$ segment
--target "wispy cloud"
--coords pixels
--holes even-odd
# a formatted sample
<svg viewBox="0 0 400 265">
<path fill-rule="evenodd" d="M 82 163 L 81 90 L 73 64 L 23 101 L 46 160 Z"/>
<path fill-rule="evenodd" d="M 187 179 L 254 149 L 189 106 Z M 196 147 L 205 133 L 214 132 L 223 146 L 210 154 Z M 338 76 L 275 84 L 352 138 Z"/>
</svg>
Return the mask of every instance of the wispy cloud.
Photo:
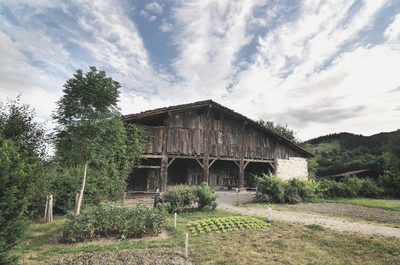
<svg viewBox="0 0 400 265">
<path fill-rule="evenodd" d="M 145 6 L 145 9 L 156 13 L 161 14 L 163 13 L 163 6 L 155 2 L 148 4 Z"/>
<path fill-rule="evenodd" d="M 162 22 L 162 24 L 159 28 L 160 30 L 164 32 L 164 33 L 169 32 L 173 30 L 173 28 L 172 24 L 168 23 L 166 19 L 164 18 Z"/>
</svg>

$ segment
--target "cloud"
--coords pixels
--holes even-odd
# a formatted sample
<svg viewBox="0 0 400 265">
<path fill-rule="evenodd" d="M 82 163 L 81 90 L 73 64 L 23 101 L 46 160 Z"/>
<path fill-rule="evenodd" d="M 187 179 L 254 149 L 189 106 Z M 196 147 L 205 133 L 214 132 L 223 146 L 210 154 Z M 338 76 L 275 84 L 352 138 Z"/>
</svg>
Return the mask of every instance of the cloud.
<svg viewBox="0 0 400 265">
<path fill-rule="evenodd" d="M 399 14 L 394 17 L 394 21 L 388 26 L 384 33 L 384 36 L 390 40 L 392 40 L 398 38 L 400 35 L 400 14 Z"/>
<path fill-rule="evenodd" d="M 162 22 L 162 24 L 159 28 L 160 30 L 164 32 L 164 33 L 169 32 L 173 30 L 173 28 L 172 24 L 168 23 L 166 19 L 164 18 Z"/>
<path fill-rule="evenodd" d="M 149 19 L 150 22 L 154 21 L 157 17 L 155 16 L 151 16 Z M 172 26 L 172 25 L 171 24 L 171 26 Z"/>
<path fill-rule="evenodd" d="M 145 9 L 156 13 L 161 14 L 163 13 L 163 5 L 159 5 L 158 3 L 154 2 L 153 3 L 147 4 L 145 7 Z"/>
<path fill-rule="evenodd" d="M 140 13 L 140 15 L 146 18 L 148 17 L 149 13 L 144 10 L 143 9 Z"/>
</svg>

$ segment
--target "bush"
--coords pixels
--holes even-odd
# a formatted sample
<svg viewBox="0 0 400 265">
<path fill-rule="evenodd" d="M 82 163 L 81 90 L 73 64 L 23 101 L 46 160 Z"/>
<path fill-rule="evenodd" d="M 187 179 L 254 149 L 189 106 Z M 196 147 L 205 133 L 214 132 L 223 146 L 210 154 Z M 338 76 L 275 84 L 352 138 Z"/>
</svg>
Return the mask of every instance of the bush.
<svg viewBox="0 0 400 265">
<path fill-rule="evenodd" d="M 351 197 L 349 198 L 358 197 L 375 198 L 381 196 L 384 191 L 378 187 L 375 182 L 368 178 L 364 179 L 359 179 L 354 176 L 350 177 L 351 176 L 346 176 L 342 182 L 337 182 L 330 180 L 324 180 L 320 182 L 319 192 L 322 196 L 327 197 Z"/>
<path fill-rule="evenodd" d="M 0 137 L 0 225 L 0 264 L 9 264 L 16 263 L 19 258 L 15 255 L 9 256 L 8 252 L 13 248 L 18 245 L 19 241 L 26 235 L 29 227 L 29 222 L 24 219 L 24 213 L 27 208 L 32 191 L 33 184 L 30 177 L 36 166 L 31 157 L 25 152 L 19 154 L 19 148 L 10 140 L 4 140 Z"/>
<path fill-rule="evenodd" d="M 265 174 L 261 177 L 256 177 L 256 179 L 258 190 L 261 194 L 255 200 L 262 201 L 266 201 L 278 203 L 297 203 L 303 201 L 304 199 L 316 196 L 316 192 L 318 185 L 313 181 L 301 180 L 297 178 L 293 178 L 289 180 L 285 180 L 276 176 L 271 173 Z"/>
<path fill-rule="evenodd" d="M 157 203 L 165 203 L 165 202 L 169 203 L 169 205 L 168 212 L 172 213 L 176 212 L 178 213 L 182 211 L 185 207 L 190 207 L 195 199 L 196 198 L 195 191 L 195 187 L 191 188 L 185 185 L 180 185 L 172 188 L 168 190 L 161 196 L 157 198 Z"/>
<path fill-rule="evenodd" d="M 83 171 L 83 167 L 77 166 L 72 166 L 70 167 L 49 169 L 46 173 L 46 179 L 49 179 L 50 183 L 49 192 L 54 196 L 54 213 L 61 213 L 65 214 L 74 209 L 76 194 L 81 188 Z M 87 179 L 84 194 L 84 198 L 93 197 L 107 198 L 107 200 L 120 200 L 126 185 L 125 181 L 121 182 L 116 176 L 116 174 L 110 174 L 101 168 L 96 168 L 90 167 L 87 171 Z M 85 202 L 85 206 L 95 206 L 99 204 L 101 200 L 92 200 Z"/>
<path fill-rule="evenodd" d="M 161 196 L 157 199 L 157 203 L 161 203 L 168 202 L 170 206 L 169 205 L 168 211 L 171 213 L 177 212 L 182 212 L 186 207 L 190 207 L 197 198 L 198 205 L 198 209 L 201 210 L 206 207 L 210 207 L 214 210 L 218 205 L 216 201 L 218 197 L 212 189 L 211 191 L 206 182 L 203 182 L 200 187 L 190 187 L 183 185 L 176 186 L 168 190 Z"/>
<path fill-rule="evenodd" d="M 219 205 L 216 201 L 219 195 L 216 195 L 214 190 L 210 190 L 206 182 L 203 182 L 200 187 L 198 187 L 195 191 L 195 193 L 198 199 L 198 209 L 201 210 L 206 207 L 210 207 L 214 209 Z"/>
<path fill-rule="evenodd" d="M 98 236 L 104 236 L 108 237 L 112 235 L 118 236 L 118 238 L 123 239 L 134 237 L 141 237 L 145 234 L 156 234 L 161 232 L 166 223 L 168 204 L 161 203 L 155 208 L 145 205 L 139 204 L 133 209 L 127 206 L 121 206 L 110 203 L 101 203 L 90 210 L 84 210 L 78 215 L 74 215 L 72 212 L 66 215 L 66 219 L 61 229 L 62 233 L 61 242 L 78 242 Z"/>
</svg>

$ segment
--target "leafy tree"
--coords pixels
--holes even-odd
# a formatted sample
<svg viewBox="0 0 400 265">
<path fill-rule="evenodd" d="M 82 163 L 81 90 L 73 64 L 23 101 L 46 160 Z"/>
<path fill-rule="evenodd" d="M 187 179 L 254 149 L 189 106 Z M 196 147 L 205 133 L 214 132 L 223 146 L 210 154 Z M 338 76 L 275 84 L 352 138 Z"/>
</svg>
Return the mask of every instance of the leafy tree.
<svg viewBox="0 0 400 265">
<path fill-rule="evenodd" d="M 25 213 L 31 217 L 36 216 L 43 213 L 45 199 L 48 194 L 49 182 L 43 178 L 43 164 L 38 161 L 44 162 L 47 156 L 47 151 L 46 147 L 48 138 L 47 137 L 44 123 L 40 123 L 35 121 L 36 114 L 34 109 L 27 104 L 21 103 L 21 94 L 14 100 L 9 100 L 5 103 L 0 103 L 0 137 L 12 141 L 17 148 L 17 152 L 24 157 L 29 157 L 30 163 L 36 165 L 29 174 L 29 182 L 33 184 L 31 192 L 31 196 Z"/>
<path fill-rule="evenodd" d="M 46 132 L 44 123 L 39 123 L 34 120 L 36 115 L 35 110 L 28 105 L 21 102 L 21 94 L 14 100 L 9 100 L 5 103 L 0 102 L 0 134 L 3 138 L 12 140 L 19 148 L 19 152 L 27 151 L 29 156 L 37 156 L 43 159 L 46 155 Z"/>
<path fill-rule="evenodd" d="M 332 151 L 334 154 L 334 155 L 338 155 L 338 150 L 335 148 L 333 148 Z"/>
<path fill-rule="evenodd" d="M 18 245 L 19 241 L 26 235 L 29 227 L 29 222 L 24 219 L 24 213 L 27 208 L 32 191 L 33 183 L 30 177 L 36 165 L 35 159 L 27 155 L 27 151 L 21 154 L 19 148 L 10 140 L 4 140 L 0 138 L 0 226 L 0 264 L 11 264 L 16 263 L 18 257 L 8 255 L 9 250 Z"/>
<path fill-rule="evenodd" d="M 382 147 L 383 155 L 385 163 L 384 165 L 385 167 L 384 174 L 380 179 L 382 184 L 390 195 L 400 198 L 400 132 L 390 138 L 389 142 Z"/>
<path fill-rule="evenodd" d="M 101 163 L 117 156 L 121 146 L 125 145 L 126 135 L 126 131 L 122 122 L 119 118 L 120 114 L 117 104 L 118 101 L 120 84 L 111 78 L 106 76 L 106 71 L 98 71 L 95 66 L 91 66 L 90 71 L 84 74 L 82 70 L 78 69 L 75 75 L 64 84 L 63 95 L 61 99 L 57 102 L 58 107 L 55 111 L 52 116 L 58 123 L 57 132 L 58 139 L 56 143 L 58 153 L 66 163 L 73 164 L 79 164 L 83 166 L 82 185 L 79 194 L 77 209 L 77 214 L 80 214 L 80 207 L 83 194 L 85 187 L 87 170 L 89 163 Z"/>
<path fill-rule="evenodd" d="M 289 128 L 287 124 L 274 124 L 274 122 L 270 121 L 265 121 L 262 119 L 261 119 L 257 122 L 261 125 L 277 133 L 291 141 L 296 144 L 300 144 L 302 142 L 296 137 L 297 133 L 297 132 Z"/>
</svg>

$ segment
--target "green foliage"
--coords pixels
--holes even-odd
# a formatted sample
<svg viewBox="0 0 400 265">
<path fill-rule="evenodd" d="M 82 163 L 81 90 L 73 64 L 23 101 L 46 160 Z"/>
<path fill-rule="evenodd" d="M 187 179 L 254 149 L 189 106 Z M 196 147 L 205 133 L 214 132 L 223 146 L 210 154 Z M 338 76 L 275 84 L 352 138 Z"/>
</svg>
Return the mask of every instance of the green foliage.
<svg viewBox="0 0 400 265">
<path fill-rule="evenodd" d="M 44 177 L 42 164 L 47 157 L 46 147 L 47 139 L 44 123 L 39 123 L 35 121 L 36 113 L 28 104 L 23 104 L 21 101 L 21 94 L 14 100 L 9 100 L 5 103 L 0 102 L 0 138 L 11 140 L 18 149 L 18 153 L 29 160 L 28 163 L 35 166 L 31 168 L 29 180 L 32 186 L 31 195 L 25 214 L 32 218 L 33 217 L 44 214 L 44 203 L 45 199 L 48 194 L 49 183 Z"/>
<path fill-rule="evenodd" d="M 302 201 L 307 198 L 310 198 L 316 196 L 316 191 L 318 188 L 318 184 L 313 181 L 302 180 L 295 178 L 289 180 L 285 180 L 276 176 L 271 173 L 268 174 L 264 174 L 261 177 L 255 176 L 259 193 L 261 194 L 255 200 L 261 201 L 265 201 L 279 203 L 297 203 Z"/>
<path fill-rule="evenodd" d="M 208 186 L 206 182 L 203 182 L 200 187 L 198 187 L 195 191 L 196 196 L 198 200 L 198 209 L 201 210 L 206 207 L 210 207 L 214 209 L 219 205 L 216 201 L 219 195 L 216 195 L 214 190 L 211 190 Z"/>
<path fill-rule="evenodd" d="M 27 207 L 32 191 L 33 184 L 30 178 L 31 173 L 34 171 L 36 164 L 31 162 L 32 158 L 28 156 L 26 151 L 20 155 L 19 148 L 10 140 L 4 140 L 0 138 L 0 226 L 0 264 L 10 264 L 14 263 L 18 260 L 18 256 L 9 256 L 8 252 L 14 247 L 18 245 L 21 238 L 25 236 L 29 227 L 29 223 L 24 219 L 23 215 Z"/>
<path fill-rule="evenodd" d="M 21 101 L 21 94 L 14 100 L 8 100 L 5 104 L 0 101 L 0 136 L 4 139 L 11 139 L 19 148 L 19 152 L 24 152 L 26 151 L 29 156 L 39 157 L 45 160 L 46 154 L 46 139 L 45 123 L 39 123 L 34 120 L 36 115 L 35 110 L 31 108 L 28 104 L 23 104 Z"/>
<path fill-rule="evenodd" d="M 385 168 L 384 175 L 380 177 L 381 183 L 384 187 L 387 194 L 394 197 L 400 198 L 400 132 L 396 135 L 392 136 L 387 144 L 382 147 L 383 155 L 385 163 Z"/>
<path fill-rule="evenodd" d="M 322 226 L 315 224 L 309 224 L 311 225 L 306 225 L 304 226 L 314 231 L 325 231 L 325 230 Z"/>
<path fill-rule="evenodd" d="M 181 185 L 170 188 L 161 196 L 157 198 L 157 203 L 165 203 L 165 202 L 169 203 L 169 206 L 168 211 L 171 213 L 178 212 L 176 213 L 182 212 L 182 210 L 186 207 L 190 207 L 192 204 L 196 197 L 195 191 L 196 187 L 189 187 L 185 185 Z"/>
<path fill-rule="evenodd" d="M 80 199 L 84 191 L 85 187 L 87 166 L 91 163 L 97 166 L 108 166 L 108 170 L 112 171 L 119 170 L 123 170 L 122 179 L 127 177 L 133 164 L 138 161 L 140 141 L 132 147 L 130 144 L 135 141 L 133 134 L 137 127 L 129 126 L 126 128 L 119 118 L 120 114 L 117 104 L 118 101 L 120 84 L 111 78 L 107 78 L 105 71 L 97 71 L 96 67 L 92 66 L 89 72 L 84 75 L 82 70 L 78 70 L 74 77 L 68 80 L 64 86 L 64 95 L 57 103 L 58 107 L 52 117 L 58 122 L 56 142 L 57 152 L 58 156 L 64 164 L 69 166 L 82 165 L 84 166 L 82 185 L 80 192 Z M 127 131 L 132 132 L 128 137 Z"/>
<path fill-rule="evenodd" d="M 62 233 L 61 242 L 78 242 L 98 236 L 104 236 L 108 237 L 112 235 L 116 235 L 121 239 L 125 239 L 133 237 L 141 237 L 146 234 L 155 234 L 160 233 L 165 225 L 167 214 L 167 204 L 158 204 L 156 208 L 145 205 L 139 204 L 133 209 L 127 206 L 121 206 L 110 203 L 100 203 L 99 205 L 90 210 L 85 210 L 79 215 L 67 214 L 66 219 L 61 229 Z"/>
<path fill-rule="evenodd" d="M 168 209 L 170 213 L 178 212 L 182 212 L 186 207 L 190 207 L 195 200 L 199 201 L 198 202 L 198 209 L 201 210 L 206 207 L 210 207 L 214 210 L 218 205 L 216 201 L 218 197 L 212 189 L 211 191 L 206 182 L 203 182 L 200 187 L 190 187 L 183 185 L 176 186 L 168 190 L 161 196 L 157 199 L 157 203 L 162 203 L 166 202 L 170 205 Z"/>
<path fill-rule="evenodd" d="M 289 128 L 287 124 L 274 124 L 274 122 L 270 121 L 265 121 L 262 119 L 261 119 L 257 122 L 261 125 L 272 131 L 273 131 L 284 137 L 292 142 L 296 144 L 300 144 L 300 140 L 296 137 L 297 133 L 297 132 Z"/>
<path fill-rule="evenodd" d="M 336 197 L 342 197 L 353 198 L 357 197 L 374 198 L 381 196 L 384 191 L 378 187 L 375 182 L 368 178 L 364 179 L 359 179 L 355 177 L 346 176 L 342 182 L 337 182 L 330 180 L 323 180 L 319 182 L 319 192 L 322 196 L 327 197 L 335 198 Z"/>
<path fill-rule="evenodd" d="M 271 226 L 271 224 L 259 219 L 253 217 L 245 216 L 230 216 L 228 217 L 212 218 L 195 221 L 191 222 L 187 226 L 192 234 L 192 235 L 196 236 L 197 234 L 201 235 L 206 233 L 213 234 L 213 233 L 217 234 L 230 232 L 247 229 L 253 229 L 269 227 Z"/>
</svg>

